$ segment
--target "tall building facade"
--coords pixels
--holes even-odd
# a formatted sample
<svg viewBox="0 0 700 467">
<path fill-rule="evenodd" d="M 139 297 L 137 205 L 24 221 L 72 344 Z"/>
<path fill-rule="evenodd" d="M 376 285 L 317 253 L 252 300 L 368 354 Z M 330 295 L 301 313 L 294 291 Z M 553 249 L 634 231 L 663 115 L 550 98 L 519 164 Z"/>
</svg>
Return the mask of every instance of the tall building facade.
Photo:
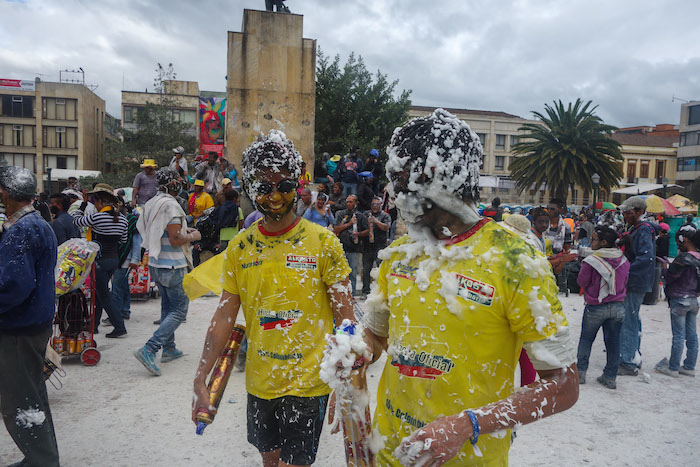
<svg viewBox="0 0 700 467">
<path fill-rule="evenodd" d="M 12 165 L 24 167 L 33 171 L 39 180 L 48 181 L 48 169 L 63 169 L 66 176 L 71 171 L 79 175 L 81 171 L 102 171 L 104 164 L 104 141 L 105 101 L 82 84 L 35 81 L 0 79 L 0 165 Z"/>
<path fill-rule="evenodd" d="M 691 186 L 694 180 L 700 176 L 700 101 L 692 101 L 682 105 L 681 107 L 679 127 L 680 135 L 678 151 L 677 172 L 676 178 L 679 184 L 687 187 Z"/>
</svg>

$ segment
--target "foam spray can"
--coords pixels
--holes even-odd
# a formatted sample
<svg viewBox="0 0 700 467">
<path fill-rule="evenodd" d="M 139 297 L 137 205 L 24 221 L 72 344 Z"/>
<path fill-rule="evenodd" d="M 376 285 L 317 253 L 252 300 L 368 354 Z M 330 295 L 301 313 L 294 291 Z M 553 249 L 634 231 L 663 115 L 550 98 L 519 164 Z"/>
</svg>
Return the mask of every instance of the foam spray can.
<svg viewBox="0 0 700 467">
<path fill-rule="evenodd" d="M 355 360 L 349 379 L 352 387 L 350 394 L 346 394 L 341 405 L 341 421 L 345 442 L 345 450 L 347 465 L 353 467 L 368 467 L 374 465 L 373 455 L 369 447 L 369 442 L 371 434 L 371 417 L 369 403 L 369 397 L 366 379 L 366 366 L 363 356 L 358 356 Z M 337 329 L 336 334 L 343 334 L 354 335 L 356 331 L 354 323 L 344 323 Z"/>
<path fill-rule="evenodd" d="M 369 241 L 370 243 L 374 243 L 375 239 L 374 232 L 374 221 L 373 223 L 374 218 L 373 215 L 370 214 L 369 231 Z"/>
<path fill-rule="evenodd" d="M 211 375 L 207 386 L 209 393 L 209 406 L 218 408 L 237 356 L 239 350 L 245 334 L 245 326 L 239 325 L 235 325 L 227 342 L 218 358 Z M 215 415 L 204 409 L 199 409 L 196 418 L 197 422 L 196 433 L 201 436 L 207 425 L 212 423 Z"/>
</svg>

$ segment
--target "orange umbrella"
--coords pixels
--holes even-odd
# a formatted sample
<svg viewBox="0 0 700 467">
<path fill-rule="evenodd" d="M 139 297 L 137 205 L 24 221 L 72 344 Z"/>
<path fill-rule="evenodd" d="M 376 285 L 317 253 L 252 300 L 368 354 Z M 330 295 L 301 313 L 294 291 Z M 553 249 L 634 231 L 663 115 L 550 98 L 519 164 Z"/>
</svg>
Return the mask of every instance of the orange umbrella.
<svg viewBox="0 0 700 467">
<path fill-rule="evenodd" d="M 663 214 L 669 216 L 677 216 L 682 213 L 667 200 L 660 197 L 656 195 L 649 195 L 646 199 L 647 212 L 655 214 Z"/>
</svg>

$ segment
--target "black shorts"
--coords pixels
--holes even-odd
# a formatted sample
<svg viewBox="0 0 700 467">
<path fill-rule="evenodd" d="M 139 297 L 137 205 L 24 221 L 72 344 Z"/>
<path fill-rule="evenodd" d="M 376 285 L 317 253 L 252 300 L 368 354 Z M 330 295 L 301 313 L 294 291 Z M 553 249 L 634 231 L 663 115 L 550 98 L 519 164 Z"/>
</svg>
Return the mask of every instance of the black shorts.
<svg viewBox="0 0 700 467">
<path fill-rule="evenodd" d="M 258 398 L 248 393 L 247 420 L 248 442 L 254 446 L 263 453 L 281 449 L 280 460 L 288 464 L 299 465 L 310 465 L 315 461 L 319 440 L 325 417 L 329 396 L 303 397 L 287 396 L 270 400 Z"/>
</svg>

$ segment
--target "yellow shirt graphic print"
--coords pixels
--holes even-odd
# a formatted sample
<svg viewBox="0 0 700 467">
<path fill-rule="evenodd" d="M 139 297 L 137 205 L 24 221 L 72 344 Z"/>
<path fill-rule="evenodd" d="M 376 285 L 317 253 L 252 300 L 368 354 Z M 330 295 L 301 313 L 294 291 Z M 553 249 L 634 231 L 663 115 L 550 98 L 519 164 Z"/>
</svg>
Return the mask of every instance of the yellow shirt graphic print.
<svg viewBox="0 0 700 467">
<path fill-rule="evenodd" d="M 257 223 L 237 235 L 228 245 L 224 262 L 223 286 L 226 291 L 239 296 L 246 323 L 248 346 L 246 370 L 246 385 L 249 393 L 259 398 L 270 399 L 285 396 L 309 397 L 329 394 L 331 389 L 319 379 L 319 368 L 325 346 L 325 335 L 332 333 L 334 320 L 327 288 L 345 279 L 350 271 L 339 241 L 335 235 L 318 225 L 300 218 L 291 229 L 278 235 L 264 234 Z"/>
<path fill-rule="evenodd" d="M 377 454 L 377 465 L 400 465 L 392 455 L 402 438 L 440 417 L 459 413 L 466 409 L 480 407 L 509 396 L 514 390 L 514 374 L 523 342 L 540 340 L 555 333 L 558 327 L 566 324 L 557 295 L 557 290 L 547 259 L 516 236 L 492 222 L 483 221 L 453 244 L 445 243 L 425 249 L 405 236 L 389 247 L 390 258 L 383 261 L 378 276 L 378 293 L 382 294 L 389 309 L 389 354 L 378 391 L 374 425 L 386 439 L 386 447 Z M 496 435 L 480 435 L 478 445 L 484 457 L 478 457 L 469 443 L 447 465 L 506 465 L 510 440 L 509 431 Z"/>
</svg>

